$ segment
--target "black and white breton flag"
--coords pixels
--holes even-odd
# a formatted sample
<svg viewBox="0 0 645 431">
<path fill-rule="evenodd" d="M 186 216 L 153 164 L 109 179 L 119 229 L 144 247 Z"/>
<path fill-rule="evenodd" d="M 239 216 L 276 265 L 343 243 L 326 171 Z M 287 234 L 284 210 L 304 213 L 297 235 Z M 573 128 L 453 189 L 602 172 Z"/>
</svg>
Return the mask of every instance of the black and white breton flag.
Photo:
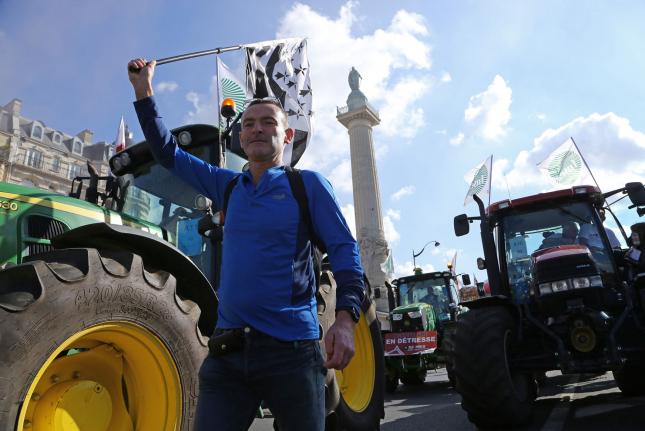
<svg viewBox="0 0 645 431">
<path fill-rule="evenodd" d="M 253 98 L 274 97 L 280 101 L 288 116 L 289 126 L 295 130 L 295 134 L 292 145 L 285 146 L 284 159 L 291 166 L 295 166 L 305 150 L 311 138 L 312 128 L 312 97 L 306 39 L 283 39 L 256 43 L 244 46 L 246 50 L 246 66 L 247 94 Z"/>
</svg>

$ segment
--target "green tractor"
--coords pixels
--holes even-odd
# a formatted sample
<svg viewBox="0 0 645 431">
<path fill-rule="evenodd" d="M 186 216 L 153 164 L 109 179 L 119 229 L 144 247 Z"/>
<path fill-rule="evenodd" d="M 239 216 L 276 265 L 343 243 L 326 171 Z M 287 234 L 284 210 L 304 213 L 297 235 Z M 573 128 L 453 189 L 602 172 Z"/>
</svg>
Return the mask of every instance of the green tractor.
<svg viewBox="0 0 645 431">
<path fill-rule="evenodd" d="M 446 364 L 450 381 L 453 382 L 452 373 L 449 359 L 450 345 L 454 324 L 460 311 L 457 290 L 455 283 L 456 277 L 449 271 L 425 273 L 419 273 L 414 275 L 403 277 L 393 281 L 400 304 L 390 312 L 391 332 L 384 333 L 384 342 L 386 373 L 385 385 L 388 392 L 395 392 L 400 380 L 403 384 L 412 385 L 423 384 L 428 369 L 436 369 L 439 363 Z M 462 275 L 464 284 L 470 284 L 469 275 Z"/>
<path fill-rule="evenodd" d="M 216 324 L 221 228 L 212 222 L 215 217 L 208 200 L 155 163 L 146 142 L 141 142 L 114 156 L 109 162 L 115 176 L 101 177 L 90 167 L 90 176 L 74 183 L 71 197 L 0 182 L 0 430 L 148 430 L 192 430 L 198 391 L 198 370 L 208 351 L 206 343 Z M 356 354 L 346 370 L 327 373 L 327 429 L 376 430 L 383 415 L 383 362 L 382 343 L 373 305 L 367 294 L 355 332 Z M 240 170 L 246 161 L 229 152 L 224 164 L 217 127 L 193 124 L 172 131 L 184 149 L 210 163 Z M 323 269 L 318 297 L 320 323 L 325 331 L 334 321 L 335 282 L 328 268 Z"/>
</svg>

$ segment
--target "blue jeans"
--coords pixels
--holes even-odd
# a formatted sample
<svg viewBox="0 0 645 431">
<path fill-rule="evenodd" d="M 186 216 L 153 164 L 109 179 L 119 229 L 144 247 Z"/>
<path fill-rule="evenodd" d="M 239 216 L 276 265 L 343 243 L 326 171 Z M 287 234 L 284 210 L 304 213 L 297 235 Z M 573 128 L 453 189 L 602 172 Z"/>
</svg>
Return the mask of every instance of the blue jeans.
<svg viewBox="0 0 645 431">
<path fill-rule="evenodd" d="M 244 346 L 242 350 L 217 357 L 210 355 L 204 361 L 199 372 L 200 386 L 194 431 L 247 431 L 256 416 L 261 402 L 272 411 L 280 431 L 324 431 L 325 413 L 325 394 L 324 390 L 326 370 L 322 366 L 323 360 L 318 340 L 286 342 L 254 331 L 244 335 Z"/>
</svg>

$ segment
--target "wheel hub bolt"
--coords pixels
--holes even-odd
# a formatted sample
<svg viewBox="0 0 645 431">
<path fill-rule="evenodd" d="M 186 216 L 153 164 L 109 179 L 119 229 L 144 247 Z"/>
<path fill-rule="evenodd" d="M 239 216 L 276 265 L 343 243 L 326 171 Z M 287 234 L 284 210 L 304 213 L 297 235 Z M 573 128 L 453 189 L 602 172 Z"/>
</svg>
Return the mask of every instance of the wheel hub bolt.
<svg viewBox="0 0 645 431">
<path fill-rule="evenodd" d="M 81 375 L 79 371 L 75 371 L 73 374 L 73 378 L 75 379 L 79 379 Z"/>
<path fill-rule="evenodd" d="M 31 428 L 32 424 L 29 420 L 25 420 L 24 423 L 23 428 Z"/>
<path fill-rule="evenodd" d="M 41 398 L 39 393 L 33 393 L 31 399 L 34 401 L 39 401 L 40 399 Z"/>
<path fill-rule="evenodd" d="M 55 384 L 60 382 L 60 377 L 57 375 L 52 375 L 51 380 Z"/>
</svg>

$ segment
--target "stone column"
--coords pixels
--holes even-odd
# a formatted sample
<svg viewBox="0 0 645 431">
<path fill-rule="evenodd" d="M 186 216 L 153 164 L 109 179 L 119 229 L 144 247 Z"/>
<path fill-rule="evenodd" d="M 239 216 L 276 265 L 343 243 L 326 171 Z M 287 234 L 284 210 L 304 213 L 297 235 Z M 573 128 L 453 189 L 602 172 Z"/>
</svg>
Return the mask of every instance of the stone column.
<svg viewBox="0 0 645 431">
<path fill-rule="evenodd" d="M 389 312 L 387 294 L 385 284 L 387 276 L 381 266 L 388 258 L 388 245 L 384 236 L 381 208 L 378 175 L 375 161 L 372 128 L 380 123 L 378 112 L 368 103 L 366 98 L 359 88 L 360 75 L 353 67 L 349 77 L 351 92 L 347 100 L 347 107 L 338 108 L 337 120 L 347 128 L 350 140 L 350 151 L 357 238 L 360 247 L 362 263 L 372 287 L 380 293 L 379 297 L 375 299 L 377 311 Z"/>
</svg>

